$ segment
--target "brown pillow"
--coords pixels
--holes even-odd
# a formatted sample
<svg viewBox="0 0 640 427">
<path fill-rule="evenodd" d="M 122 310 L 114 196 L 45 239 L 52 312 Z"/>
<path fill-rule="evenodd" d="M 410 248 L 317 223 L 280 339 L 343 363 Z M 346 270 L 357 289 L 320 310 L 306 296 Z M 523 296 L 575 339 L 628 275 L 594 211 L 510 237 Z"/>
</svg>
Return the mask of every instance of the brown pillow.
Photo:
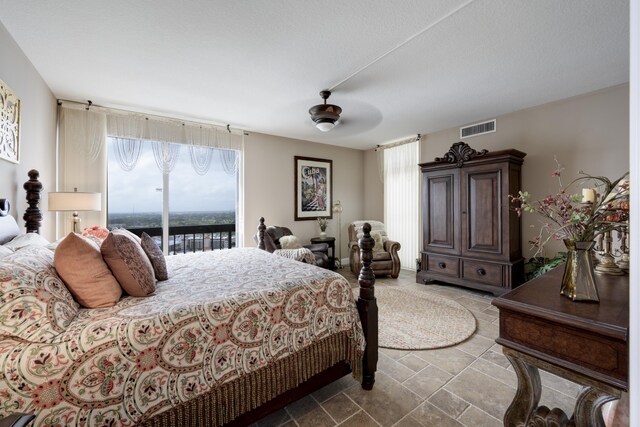
<svg viewBox="0 0 640 427">
<path fill-rule="evenodd" d="M 135 234 L 128 230 L 124 228 L 117 228 L 118 231 L 127 235 L 137 242 L 139 244 L 141 244 L 141 238 Z"/>
<path fill-rule="evenodd" d="M 168 275 L 165 257 L 161 249 L 149 235 L 143 232 L 141 240 L 141 245 L 144 251 L 151 263 L 157 280 L 163 281 L 168 279 Z"/>
<path fill-rule="evenodd" d="M 126 230 L 116 229 L 109 233 L 109 234 L 102 244 L 101 248 L 102 256 L 120 285 L 129 295 L 138 297 L 151 295 L 155 290 L 155 280 L 153 268 L 150 261 L 139 243 Z"/>
<path fill-rule="evenodd" d="M 77 302 L 84 307 L 90 308 L 109 307 L 118 302 L 122 294 L 122 290 L 118 282 L 103 259 L 98 245 L 90 239 L 74 233 L 70 233 L 56 247 L 54 255 L 54 265 L 56 270 Z"/>
</svg>

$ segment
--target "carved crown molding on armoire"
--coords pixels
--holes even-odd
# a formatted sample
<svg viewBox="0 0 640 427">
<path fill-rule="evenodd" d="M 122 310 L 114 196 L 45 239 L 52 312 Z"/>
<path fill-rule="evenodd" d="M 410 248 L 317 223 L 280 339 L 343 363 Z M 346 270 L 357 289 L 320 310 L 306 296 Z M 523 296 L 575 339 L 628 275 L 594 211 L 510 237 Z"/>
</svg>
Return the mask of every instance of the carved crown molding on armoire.
<svg viewBox="0 0 640 427">
<path fill-rule="evenodd" d="M 525 153 L 512 149 L 498 151 L 478 150 L 461 141 L 453 144 L 447 153 L 431 162 L 421 164 L 422 186 L 423 237 L 420 270 L 417 274 L 417 283 L 436 281 L 460 285 L 491 292 L 497 296 L 521 284 L 524 279 L 524 261 L 521 250 L 521 228 L 520 219 L 510 207 L 509 194 L 517 194 L 521 186 L 521 167 Z"/>
<path fill-rule="evenodd" d="M 464 142 L 460 141 L 452 145 L 448 152 L 443 155 L 443 157 L 437 157 L 433 160 L 436 162 L 451 163 L 455 163 L 458 168 L 463 167 L 464 163 L 476 158 L 481 157 L 487 154 L 488 150 L 484 149 L 479 152 L 472 148 Z"/>
</svg>

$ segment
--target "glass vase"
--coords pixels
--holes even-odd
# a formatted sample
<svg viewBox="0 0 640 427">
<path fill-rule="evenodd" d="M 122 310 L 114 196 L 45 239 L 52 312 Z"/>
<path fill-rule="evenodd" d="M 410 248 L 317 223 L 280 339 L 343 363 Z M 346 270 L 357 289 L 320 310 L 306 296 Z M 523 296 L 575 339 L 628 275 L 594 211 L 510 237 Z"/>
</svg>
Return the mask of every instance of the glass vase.
<svg viewBox="0 0 640 427">
<path fill-rule="evenodd" d="M 574 241 L 570 239 L 564 239 L 564 243 L 568 250 L 564 273 L 561 286 L 561 294 L 575 301 L 588 302 L 599 302 L 599 298 L 591 251 L 595 243 L 594 241 L 584 242 Z"/>
</svg>

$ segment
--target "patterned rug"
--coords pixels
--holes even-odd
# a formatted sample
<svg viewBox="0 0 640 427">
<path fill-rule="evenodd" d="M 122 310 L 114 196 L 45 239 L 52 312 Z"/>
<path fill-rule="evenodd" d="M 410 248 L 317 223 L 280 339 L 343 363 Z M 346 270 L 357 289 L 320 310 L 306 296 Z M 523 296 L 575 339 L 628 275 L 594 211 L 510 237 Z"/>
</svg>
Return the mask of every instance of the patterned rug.
<svg viewBox="0 0 640 427">
<path fill-rule="evenodd" d="M 458 303 L 448 298 L 428 292 L 401 287 L 377 286 L 375 290 L 379 312 L 379 347 L 408 350 L 422 350 L 446 347 L 454 345 L 465 340 L 473 334 L 476 328 L 476 321 L 471 312 Z"/>
</svg>

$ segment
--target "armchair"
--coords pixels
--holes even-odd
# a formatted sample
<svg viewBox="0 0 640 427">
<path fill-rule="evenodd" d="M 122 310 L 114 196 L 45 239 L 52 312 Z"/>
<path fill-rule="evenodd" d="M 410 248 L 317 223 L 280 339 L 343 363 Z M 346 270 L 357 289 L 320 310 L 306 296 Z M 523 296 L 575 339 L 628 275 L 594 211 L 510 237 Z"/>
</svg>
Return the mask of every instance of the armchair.
<svg viewBox="0 0 640 427">
<path fill-rule="evenodd" d="M 268 226 L 265 231 L 264 241 L 266 250 L 271 253 L 278 249 L 282 249 L 280 243 L 280 238 L 284 236 L 291 236 L 294 234 L 287 227 L 275 226 Z M 320 267 L 325 268 L 329 268 L 329 263 L 328 252 L 329 246 L 325 243 L 302 245 L 302 247 L 310 250 L 313 254 L 315 258 L 315 264 Z"/>
<path fill-rule="evenodd" d="M 371 268 L 376 276 L 380 276 L 389 275 L 393 278 L 397 278 L 401 267 L 400 260 L 397 253 L 401 247 L 400 243 L 388 239 L 386 235 L 385 227 L 383 223 L 378 221 L 355 221 L 348 226 L 350 256 L 349 257 L 351 271 L 357 276 L 361 270 L 360 252 L 358 241 L 362 234 L 362 227 L 365 222 L 369 222 L 372 227 L 371 235 L 374 239 L 379 238 L 381 243 L 378 251 L 374 246 L 373 257 Z M 380 245 L 377 242 L 376 246 Z"/>
</svg>

